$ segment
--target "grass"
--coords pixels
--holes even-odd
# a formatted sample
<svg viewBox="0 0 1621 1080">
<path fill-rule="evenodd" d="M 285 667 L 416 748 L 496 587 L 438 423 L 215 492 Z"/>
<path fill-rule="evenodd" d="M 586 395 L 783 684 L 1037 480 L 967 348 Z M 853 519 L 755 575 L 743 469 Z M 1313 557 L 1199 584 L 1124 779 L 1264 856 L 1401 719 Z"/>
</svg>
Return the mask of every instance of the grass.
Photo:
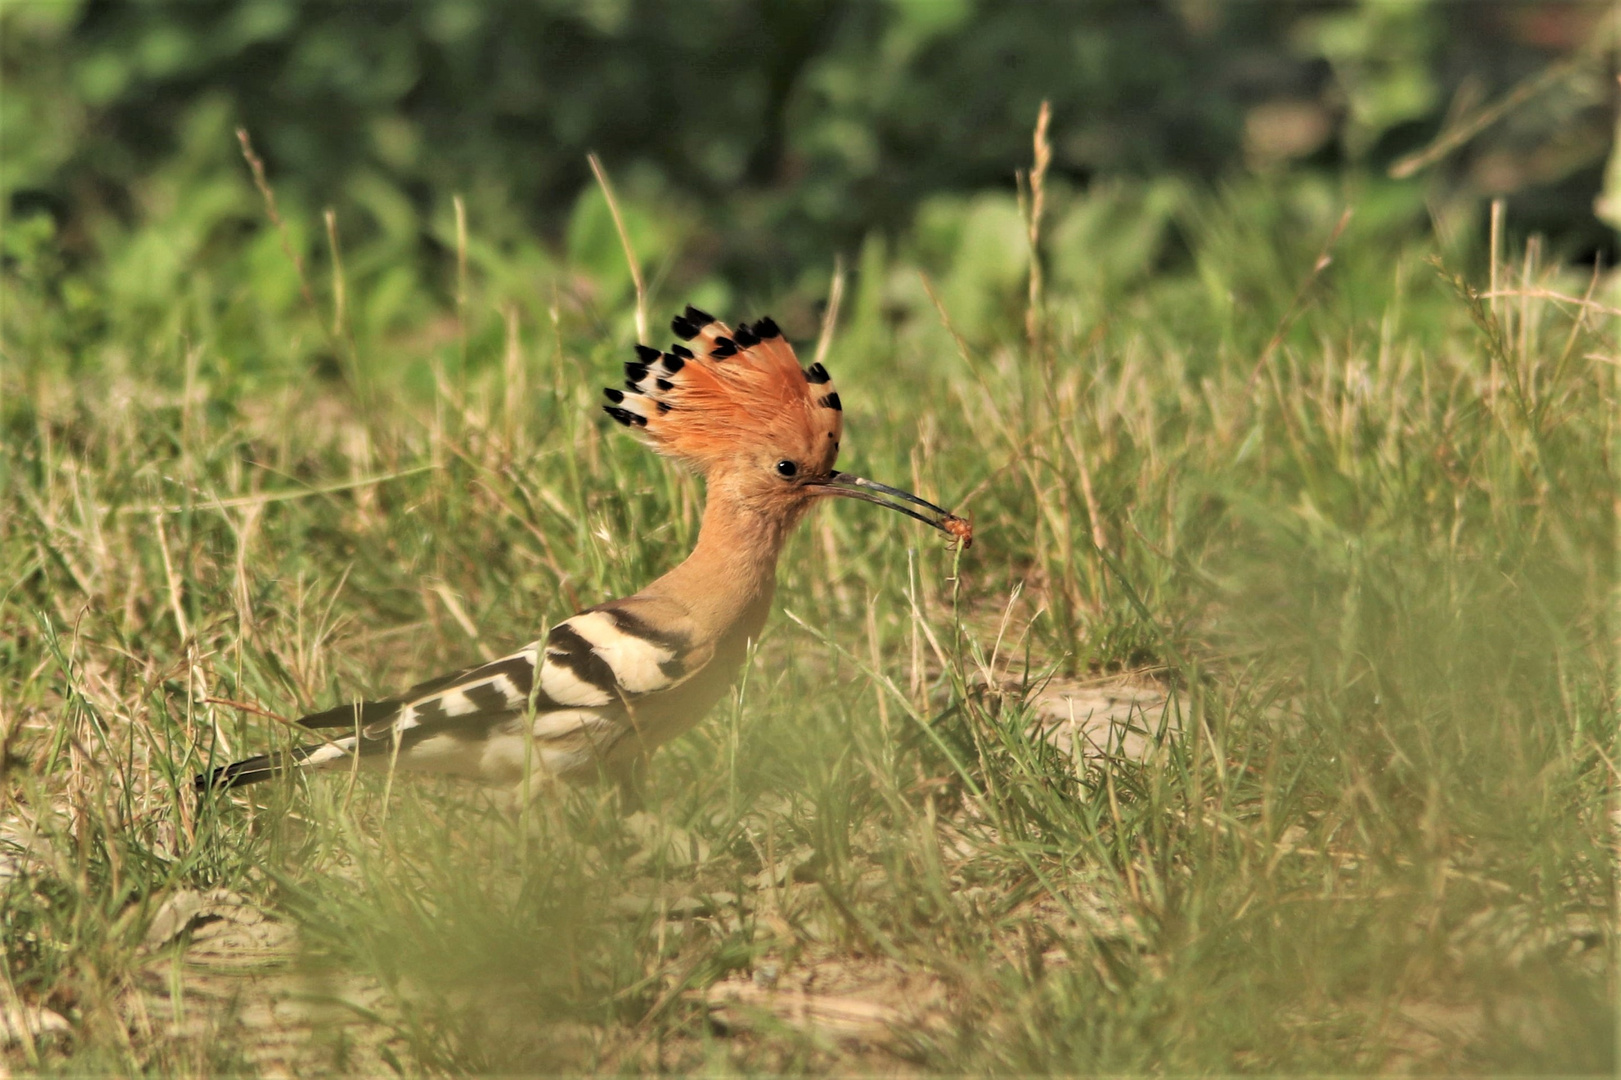
<svg viewBox="0 0 1621 1080">
<path fill-rule="evenodd" d="M 387 276 L 346 280 L 312 247 L 308 307 L 270 254 L 199 274 L 166 305 L 124 304 L 114 284 L 53 264 L 50 237 L 12 233 L 0 409 L 0 640 L 7 1016 L 56 1014 L 63 1030 L 24 1026 L 3 1048 L 8 1068 L 54 1073 L 744 1071 L 1613 1073 L 1617 346 L 1603 281 L 1528 254 L 1494 273 L 1484 252 L 1440 245 L 1383 190 L 1351 192 L 1358 215 L 1337 235 L 1340 193 L 1311 182 L 1257 181 L 1179 199 L 1162 265 L 1146 277 L 1104 244 L 1059 253 L 1028 336 L 1023 283 L 976 282 L 970 242 L 923 278 L 906 246 L 864 252 L 830 361 L 849 411 L 849 467 L 973 513 L 979 542 L 959 556 L 899 518 L 854 505 L 824 508 L 789 548 L 775 616 L 732 700 L 654 760 L 646 815 L 627 819 L 593 789 L 514 817 L 465 784 L 336 774 L 198 807 L 189 779 L 210 764 L 297 738 L 277 720 L 518 646 L 582 605 L 630 592 L 683 554 L 695 536 L 701 489 L 604 424 L 593 402 L 629 350 L 632 307 L 567 277 L 542 290 L 473 228 L 471 266 L 442 296 L 418 286 L 415 318 L 376 326 L 363 317 Z M 1120 683 L 1156 702 L 1137 751 L 1074 755 L 1044 735 L 1055 694 Z M 153 937 L 166 903 L 214 889 L 215 919 Z M 815 320 L 788 294 L 768 300 L 808 353 Z M 822 1017 L 812 1026 L 768 1005 L 773 987 Z M 296 945 L 255 949 L 263 925 L 297 927 Z M 982 315 L 959 323 L 952 300 L 972 293 Z"/>
</svg>

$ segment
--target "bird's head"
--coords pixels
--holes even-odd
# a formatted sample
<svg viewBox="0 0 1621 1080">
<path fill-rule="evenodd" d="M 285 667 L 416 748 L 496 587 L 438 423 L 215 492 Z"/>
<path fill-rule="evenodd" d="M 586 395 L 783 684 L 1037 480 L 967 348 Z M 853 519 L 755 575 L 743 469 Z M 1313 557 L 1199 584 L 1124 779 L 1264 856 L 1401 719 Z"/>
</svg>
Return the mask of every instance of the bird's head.
<svg viewBox="0 0 1621 1080">
<path fill-rule="evenodd" d="M 690 306 L 670 323 L 680 342 L 664 352 L 647 345 L 636 345 L 637 360 L 626 364 L 626 389 L 605 389 L 607 414 L 643 435 L 656 450 L 690 464 L 705 475 L 711 494 L 792 522 L 820 497 L 843 496 L 879 503 L 962 539 L 962 520 L 912 494 L 834 469 L 842 435 L 842 403 L 829 375 L 819 362 L 803 368 L 775 322 L 767 318 L 731 330 L 708 314 Z"/>
</svg>

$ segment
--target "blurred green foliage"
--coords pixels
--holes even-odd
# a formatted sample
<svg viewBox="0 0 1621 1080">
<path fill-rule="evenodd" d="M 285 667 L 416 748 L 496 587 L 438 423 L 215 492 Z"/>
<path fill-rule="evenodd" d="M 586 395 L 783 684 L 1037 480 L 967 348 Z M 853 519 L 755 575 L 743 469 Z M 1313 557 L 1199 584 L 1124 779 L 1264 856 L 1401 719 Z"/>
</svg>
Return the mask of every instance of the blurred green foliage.
<svg viewBox="0 0 1621 1080">
<path fill-rule="evenodd" d="M 165 299 L 197 260 L 273 262 L 280 241 L 258 236 L 264 215 L 246 180 L 231 129 L 250 131 L 295 230 L 335 207 L 358 279 L 397 277 L 358 317 L 383 320 L 454 241 L 449 197 L 463 193 L 479 234 L 513 244 L 540 237 L 526 264 L 543 274 L 557 254 L 589 276 L 601 302 L 622 300 L 630 281 L 584 159 L 595 150 L 615 174 L 648 275 L 681 288 L 739 288 L 754 303 L 822 283 L 833 252 L 853 252 L 875 232 L 894 238 L 917 224 L 924 246 L 959 228 L 966 242 L 1011 229 L 1012 205 L 981 197 L 990 190 L 1010 196 L 1040 100 L 1056 109 L 1053 177 L 1072 186 L 1167 176 L 1202 181 L 1293 163 L 1380 171 L 1466 114 L 1593 39 L 1606 5 L 1583 2 L 1268 2 L 1212 0 L 974 3 L 969 0 L 743 0 L 345 3 L 256 0 L 175 4 L 62 0 L 1 7 L 4 146 L 0 182 L 9 219 L 49 213 L 66 263 L 106 260 L 110 283 Z M 1613 133 L 1615 89 L 1600 60 L 1478 138 L 1426 180 L 1429 200 L 1511 194 L 1511 222 L 1551 233 L 1567 253 L 1583 255 L 1610 243 L 1592 211 Z M 1168 187 L 1108 195 L 1148 203 L 1147 229 L 1109 241 L 1153 246 Z M 1102 221 L 1072 224 L 1066 243 L 1091 242 Z M 160 222 L 165 239 L 146 242 L 138 232 Z"/>
</svg>

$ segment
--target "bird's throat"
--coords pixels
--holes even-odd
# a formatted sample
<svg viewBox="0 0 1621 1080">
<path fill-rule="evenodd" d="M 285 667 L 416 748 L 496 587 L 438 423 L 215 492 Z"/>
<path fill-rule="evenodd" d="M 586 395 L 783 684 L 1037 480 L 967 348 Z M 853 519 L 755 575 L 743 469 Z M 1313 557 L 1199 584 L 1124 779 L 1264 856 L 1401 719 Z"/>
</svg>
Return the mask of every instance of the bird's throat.
<svg viewBox="0 0 1621 1080">
<path fill-rule="evenodd" d="M 777 562 L 783 546 L 798 518 L 764 514 L 726 499 L 711 497 L 706 507 L 697 543 L 689 558 L 649 586 L 644 592 L 670 597 L 683 603 L 707 635 L 717 640 L 742 631 L 753 638 L 768 614 L 775 587 Z"/>
</svg>

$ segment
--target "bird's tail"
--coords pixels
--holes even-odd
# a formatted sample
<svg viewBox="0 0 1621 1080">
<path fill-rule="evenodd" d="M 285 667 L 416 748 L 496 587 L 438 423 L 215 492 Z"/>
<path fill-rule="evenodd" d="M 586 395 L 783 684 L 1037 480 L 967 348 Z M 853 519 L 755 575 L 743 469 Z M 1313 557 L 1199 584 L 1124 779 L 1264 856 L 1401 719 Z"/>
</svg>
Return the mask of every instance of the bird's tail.
<svg viewBox="0 0 1621 1080">
<path fill-rule="evenodd" d="M 258 755 L 217 768 L 197 776 L 194 781 L 196 792 L 200 796 L 216 791 L 224 791 L 274 778 L 292 768 L 318 766 L 339 758 L 346 757 L 354 741 L 353 736 L 324 743 L 294 748 L 285 752 Z"/>
</svg>

